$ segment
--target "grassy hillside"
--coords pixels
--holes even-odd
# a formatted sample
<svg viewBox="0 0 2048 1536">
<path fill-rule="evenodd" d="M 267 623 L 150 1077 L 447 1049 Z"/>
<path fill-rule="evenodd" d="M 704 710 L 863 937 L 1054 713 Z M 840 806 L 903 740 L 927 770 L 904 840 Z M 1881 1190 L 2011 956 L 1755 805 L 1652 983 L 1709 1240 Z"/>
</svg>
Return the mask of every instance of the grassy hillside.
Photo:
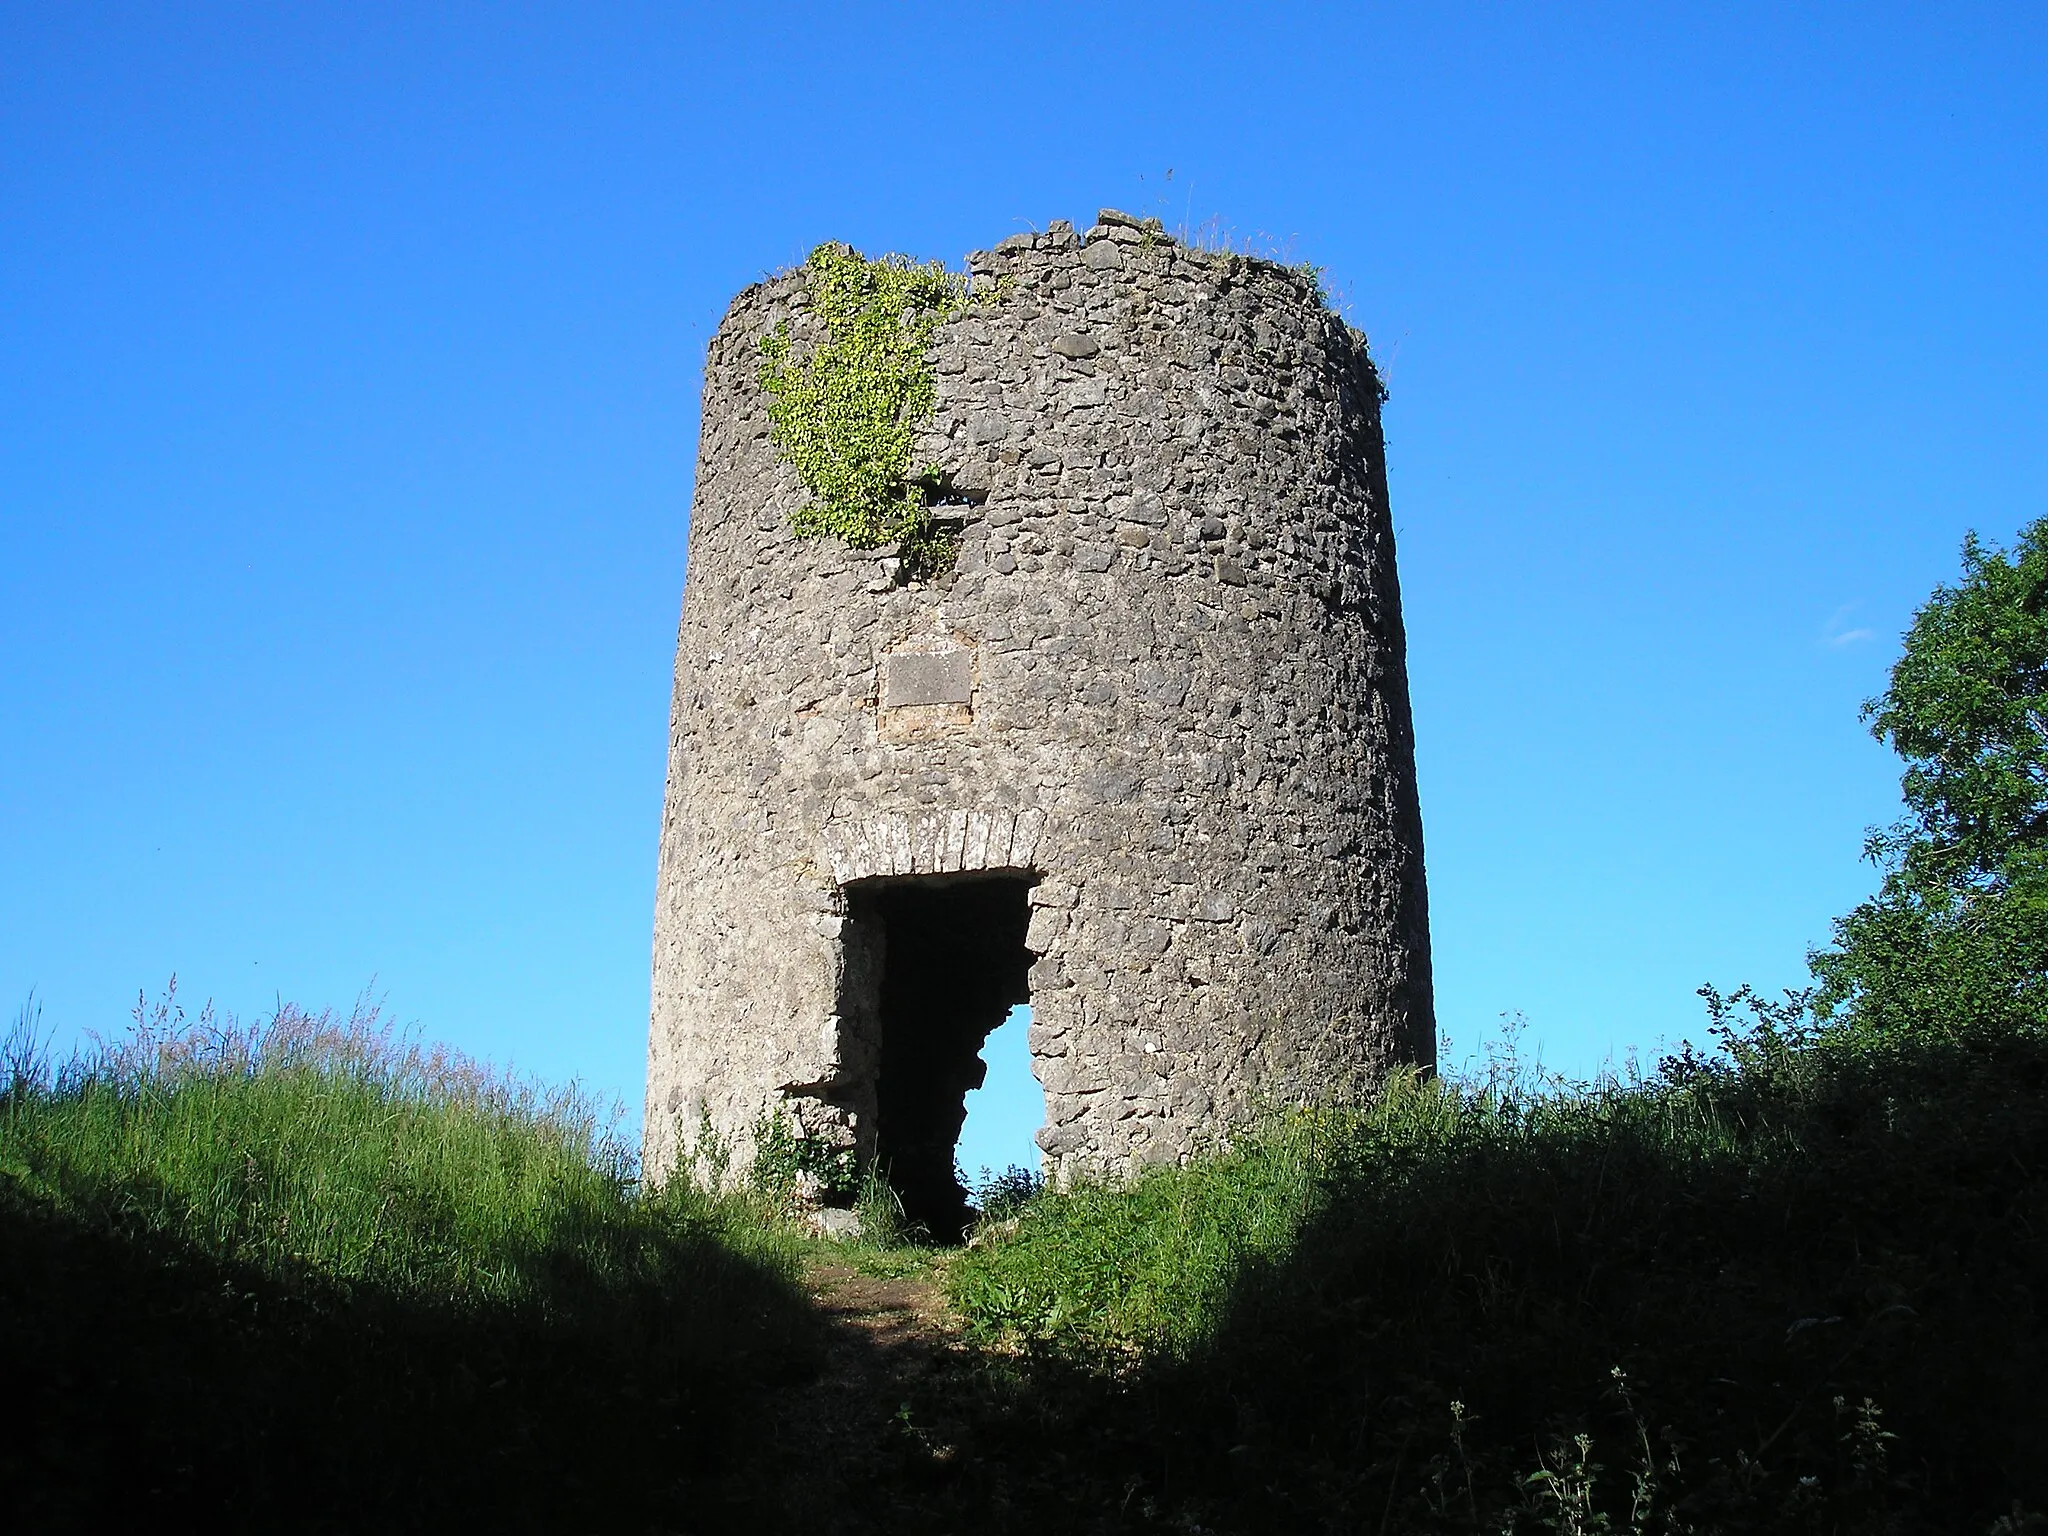
<svg viewBox="0 0 2048 1536">
<path fill-rule="evenodd" d="M 2048 1035 L 2008 1030 L 1869 1033 L 1812 1023 L 1798 1007 L 1765 1008 L 1740 1029 L 1722 1004 L 1726 1055 L 1683 1054 L 1646 1080 L 1584 1087 L 1403 1081 L 1366 1109 L 1288 1116 L 1205 1162 L 1035 1201 L 1006 1233 L 967 1252 L 951 1270 L 953 1295 L 987 1338 L 1019 1350 L 1038 1399 L 1026 1415 L 993 1391 L 954 1403 L 990 1445 L 1044 1420 L 1048 1402 L 1114 1461 L 1088 1476 L 1129 1490 L 1123 1507 L 1227 1531 L 1961 1531 L 2033 1528 L 2013 1507 L 2048 1508 L 2048 1067 Z"/>
<path fill-rule="evenodd" d="M 354 1022 L 284 1013 L 248 1033 L 155 1020 L 119 1049 L 54 1070 L 17 1051 L 0 1105 L 0 1468 L 13 1527 L 44 1532 L 154 1525 L 222 1530 L 1498 1532 L 2010 1532 L 2048 1528 L 2048 1332 L 2048 1031 L 1970 1023 L 1873 1031 L 1749 1001 L 1744 1022 L 1720 1004 L 1723 1051 L 1681 1054 L 1644 1079 L 1582 1087 L 1532 1081 L 1506 1062 L 1480 1083 L 1398 1080 L 1372 1105 L 1289 1114 L 1188 1166 L 1032 1198 L 961 1252 L 807 1246 L 763 1199 L 714 1198 L 680 1185 L 643 1199 L 627 1158 L 574 1095 L 538 1096 Z M 826 1255 L 842 1271 L 942 1279 L 971 1332 L 967 1345 L 928 1331 L 897 1359 L 889 1328 L 832 1345 L 797 1280 Z"/>
<path fill-rule="evenodd" d="M 0 1478 L 16 1530 L 102 1530 L 165 1522 L 230 1530 L 680 1528 L 707 1524 L 704 1498 L 744 1435 L 754 1385 L 805 1367 L 818 1330 L 796 1285 L 799 1241 L 745 1207 L 678 1187 L 640 1200 L 627 1158 L 573 1094 L 538 1097 L 452 1058 L 408 1049 L 366 1016 L 343 1022 L 286 1010 L 255 1031 L 184 1027 L 165 1009 L 121 1048 L 53 1069 L 16 1040 L 0 1107 Z"/>
</svg>

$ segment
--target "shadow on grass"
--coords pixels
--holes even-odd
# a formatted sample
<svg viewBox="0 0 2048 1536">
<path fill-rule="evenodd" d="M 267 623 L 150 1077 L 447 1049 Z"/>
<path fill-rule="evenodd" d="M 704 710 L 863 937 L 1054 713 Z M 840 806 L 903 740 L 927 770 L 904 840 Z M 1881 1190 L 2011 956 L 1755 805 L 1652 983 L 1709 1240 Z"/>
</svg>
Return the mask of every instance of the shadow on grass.
<svg viewBox="0 0 2048 1536">
<path fill-rule="evenodd" d="M 238 1530 L 713 1530 L 727 1527 L 729 1465 L 746 1440 L 763 1389 L 813 1369 L 818 1329 L 804 1299 L 783 1275 L 688 1228 L 663 1237 L 643 1279 L 618 1279 L 572 1247 L 520 1256 L 526 1270 L 553 1274 L 547 1305 L 423 1300 L 366 1282 L 342 1284 L 313 1270 L 292 1278 L 227 1261 L 156 1231 L 85 1222 L 0 1176 L 0 1392 L 6 1406 L 0 1461 L 11 1528 L 30 1532 L 162 1527 Z"/>
<path fill-rule="evenodd" d="M 0 1481 L 13 1529 L 98 1529 L 951 1532 L 1690 1531 L 2019 1533 L 2047 1503 L 2048 1041 L 2038 1034 L 1791 1038 L 1763 1026 L 1714 1062 L 1687 1055 L 1645 1082 L 1533 1094 L 1406 1082 L 1370 1107 L 1290 1116 L 1209 1160 L 1032 1201 L 992 1240 L 941 1265 L 983 1347 L 877 1322 L 902 1274 L 825 1320 L 799 1288 L 795 1241 L 743 1207 L 681 1187 L 641 1199 L 577 1128 L 448 1082 L 304 1065 L 284 1051 L 177 1070 L 16 1079 L 0 1175 Z"/>
<path fill-rule="evenodd" d="M 1974 1531 L 2036 1529 L 2013 1510 L 2048 1507 L 2048 1327 L 2048 1042 L 2014 1038 L 1813 1046 L 1735 1067 L 1681 1061 L 1659 1081 L 1479 1113 L 1422 1084 L 1409 1106 L 1310 1126 L 1312 1180 L 1292 1195 L 1300 1220 L 1286 1243 L 1247 1243 L 1204 1294 L 1196 1242 L 1211 1175 L 1173 1170 L 1129 1198 L 1148 1214 L 1118 1231 L 1104 1213 L 1065 1224 L 1054 1201 L 955 1285 L 971 1312 L 1025 1320 L 1036 1341 L 1007 1404 L 985 1391 L 972 1413 L 989 1457 L 1079 1455 L 1071 1477 L 1098 1492 L 1096 1528 L 1246 1531 Z M 1144 1319 L 1114 1369 L 1117 1316 Z M 1238 1186 L 1270 1176 L 1254 1156 L 1236 1163 Z M 1191 1328 L 1174 1333 L 1175 1284 Z"/>
</svg>

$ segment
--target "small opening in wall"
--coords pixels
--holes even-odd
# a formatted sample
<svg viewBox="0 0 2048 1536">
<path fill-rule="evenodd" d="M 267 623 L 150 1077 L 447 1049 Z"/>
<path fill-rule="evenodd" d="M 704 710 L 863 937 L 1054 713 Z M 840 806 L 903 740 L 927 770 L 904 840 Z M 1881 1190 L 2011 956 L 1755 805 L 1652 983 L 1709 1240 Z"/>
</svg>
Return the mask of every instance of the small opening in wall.
<svg viewBox="0 0 2048 1536">
<path fill-rule="evenodd" d="M 945 475 L 940 475 L 923 482 L 926 506 L 940 512 L 951 510 L 957 512 L 980 507 L 988 501 L 990 493 L 987 487 L 970 487 L 958 485 Z"/>
<path fill-rule="evenodd" d="M 987 1071 L 981 1086 L 967 1092 L 963 1127 L 956 1149 L 956 1164 L 978 1207 L 986 1194 L 998 1202 L 1025 1185 L 1017 1176 L 1021 1169 L 1025 1181 L 1036 1181 L 1042 1160 L 1034 1137 L 1047 1121 L 1044 1091 L 1035 1074 L 1029 1042 L 1032 1009 L 1019 1003 L 987 1038 L 980 1053 Z"/>
<path fill-rule="evenodd" d="M 1030 953 L 1025 947 L 1030 876 L 930 877 L 882 883 L 849 891 L 850 916 L 865 930 L 880 936 L 882 960 L 876 1009 L 880 1044 L 876 1083 L 875 1152 L 911 1223 L 923 1225 L 937 1241 L 958 1241 L 969 1219 L 968 1197 L 954 1170 L 968 1092 L 984 1083 L 983 1045 L 1016 1006 L 1027 1002 Z"/>
</svg>

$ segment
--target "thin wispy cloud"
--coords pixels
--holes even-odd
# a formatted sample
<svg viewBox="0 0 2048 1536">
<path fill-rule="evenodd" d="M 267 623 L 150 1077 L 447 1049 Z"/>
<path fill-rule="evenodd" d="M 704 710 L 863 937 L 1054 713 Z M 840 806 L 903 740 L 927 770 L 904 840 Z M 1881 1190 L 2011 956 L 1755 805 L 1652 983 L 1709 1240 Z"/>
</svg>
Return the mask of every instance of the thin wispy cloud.
<svg viewBox="0 0 2048 1536">
<path fill-rule="evenodd" d="M 1867 627 L 1845 627 L 1857 604 L 1847 604 L 1837 609 L 1823 628 L 1820 643 L 1831 649 L 1840 649 L 1876 639 L 1875 631 Z"/>
</svg>

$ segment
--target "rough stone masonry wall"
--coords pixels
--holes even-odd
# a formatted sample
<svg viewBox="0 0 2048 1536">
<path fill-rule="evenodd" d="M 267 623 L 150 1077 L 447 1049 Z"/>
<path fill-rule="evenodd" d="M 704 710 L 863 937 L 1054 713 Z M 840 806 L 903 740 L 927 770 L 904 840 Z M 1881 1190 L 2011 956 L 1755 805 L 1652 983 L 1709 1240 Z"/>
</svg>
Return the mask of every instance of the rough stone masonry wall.
<svg viewBox="0 0 2048 1536">
<path fill-rule="evenodd" d="M 1109 214 L 1082 240 L 1063 222 L 968 258 L 977 302 L 943 326 L 930 352 L 941 400 L 916 462 L 939 464 L 968 501 L 956 570 L 931 584 L 900 584 L 892 558 L 790 533 L 804 491 L 771 445 L 756 344 L 787 316 L 800 343 L 817 335 L 800 270 L 742 292 L 710 345 L 676 674 L 657 901 L 645 1158 L 655 1178 L 686 1156 L 703 1121 L 745 1150 L 748 1125 L 779 1098 L 812 1136 L 871 1149 L 874 1132 L 873 942 L 848 920 L 848 882 L 916 873 L 1010 869 L 1031 874 L 1031 1048 L 1049 1112 L 1039 1141 L 1053 1176 L 1173 1158 L 1267 1104 L 1356 1093 L 1392 1062 L 1432 1062 L 1434 1035 L 1421 835 L 1377 379 L 1360 339 L 1324 307 L 1307 277 L 1265 262 L 1180 248 L 1152 228 Z"/>
</svg>

